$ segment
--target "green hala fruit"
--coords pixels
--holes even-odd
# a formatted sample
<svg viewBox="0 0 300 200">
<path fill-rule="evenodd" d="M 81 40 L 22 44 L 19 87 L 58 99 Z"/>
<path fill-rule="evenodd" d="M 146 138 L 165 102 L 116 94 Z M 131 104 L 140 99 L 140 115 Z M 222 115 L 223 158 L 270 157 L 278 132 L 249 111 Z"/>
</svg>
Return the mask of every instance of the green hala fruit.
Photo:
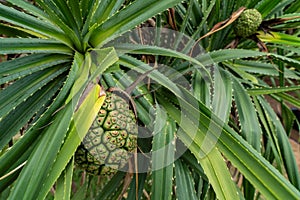
<svg viewBox="0 0 300 200">
<path fill-rule="evenodd" d="M 254 34 L 255 33 L 262 22 L 262 17 L 260 13 L 255 9 L 246 9 L 248 10 L 244 10 L 243 12 L 238 18 L 235 23 L 234 28 L 235 34 L 238 36 L 245 38 Z"/>
<path fill-rule="evenodd" d="M 96 175 L 110 175 L 115 173 L 119 169 L 125 166 L 137 146 L 137 135 L 138 131 L 135 116 L 132 110 L 130 109 L 127 101 L 114 93 L 108 92 L 107 91 L 105 100 L 96 118 L 75 154 L 75 160 L 78 165 L 89 173 Z"/>
</svg>

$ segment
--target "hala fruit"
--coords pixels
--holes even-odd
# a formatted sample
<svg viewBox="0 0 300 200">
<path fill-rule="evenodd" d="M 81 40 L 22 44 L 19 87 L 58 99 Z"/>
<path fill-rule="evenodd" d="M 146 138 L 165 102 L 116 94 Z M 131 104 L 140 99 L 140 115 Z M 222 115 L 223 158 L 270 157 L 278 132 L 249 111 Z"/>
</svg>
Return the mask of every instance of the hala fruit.
<svg viewBox="0 0 300 200">
<path fill-rule="evenodd" d="M 262 17 L 260 13 L 255 9 L 248 9 L 244 11 L 243 12 L 238 18 L 235 23 L 234 28 L 235 33 L 237 36 L 245 38 L 255 34 L 255 33 L 262 22 Z"/>
<path fill-rule="evenodd" d="M 93 123 L 81 144 L 76 151 L 75 160 L 78 165 L 89 173 L 96 175 L 107 175 L 114 174 L 119 169 L 125 166 L 137 146 L 137 131 L 136 119 L 134 114 L 126 100 L 115 94 L 107 91 L 105 100 L 100 110 L 97 117 Z"/>
</svg>

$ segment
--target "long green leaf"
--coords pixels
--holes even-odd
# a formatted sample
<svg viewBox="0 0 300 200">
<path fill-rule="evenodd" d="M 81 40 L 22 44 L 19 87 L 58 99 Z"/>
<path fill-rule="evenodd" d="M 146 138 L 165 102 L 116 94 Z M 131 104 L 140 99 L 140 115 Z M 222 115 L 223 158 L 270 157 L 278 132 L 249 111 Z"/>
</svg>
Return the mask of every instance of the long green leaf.
<svg viewBox="0 0 300 200">
<path fill-rule="evenodd" d="M 210 106 L 212 99 L 212 95 L 210 95 L 210 93 L 212 85 L 211 85 L 212 83 L 205 78 L 200 71 L 196 69 L 193 75 L 193 83 L 192 81 L 193 87 L 193 93 L 196 99 L 200 101 L 204 104 L 208 106 Z"/>
<path fill-rule="evenodd" d="M 53 79 L 61 74 L 67 70 L 67 68 L 66 67 L 58 66 L 58 67 L 42 70 L 44 71 L 37 72 L 29 76 L 23 78 L 15 82 L 4 90 L 3 89 L 0 93 L 0 121 L 2 117 L 3 117 L 21 103 L 32 95 L 37 91 L 43 86 L 45 85 Z"/>
<path fill-rule="evenodd" d="M 242 71 L 250 73 L 263 75 L 274 76 L 278 76 L 278 72 L 279 70 L 276 66 L 276 65 L 269 63 L 264 63 L 257 60 L 253 61 L 237 60 L 233 61 L 235 62 L 226 62 L 230 68 L 236 71 L 235 69 L 239 69 L 239 71 Z M 300 79 L 298 75 L 293 71 L 289 69 L 285 68 L 285 77 L 288 78 L 296 79 Z M 255 76 L 253 79 L 256 79 Z M 240 73 L 236 72 L 239 74 L 242 74 Z M 252 80 L 251 79 L 247 78 L 250 80 Z"/>
<path fill-rule="evenodd" d="M 198 56 L 196 59 L 202 63 L 204 65 L 210 65 L 216 63 L 222 62 L 230 60 L 234 60 L 242 58 L 248 58 L 255 57 L 266 56 L 267 54 L 263 52 L 254 51 L 250 50 L 240 49 L 222 49 L 224 50 L 220 50 L 209 52 L 205 54 Z"/>
<path fill-rule="evenodd" d="M 124 0 L 103 0 L 105 1 L 96 2 L 98 3 L 97 7 L 94 12 L 89 15 L 91 15 L 90 19 L 86 21 L 86 23 L 85 25 L 88 29 L 91 24 L 94 25 L 100 24 L 104 22 L 114 13 L 119 9 L 124 2 Z"/>
<path fill-rule="evenodd" d="M 239 67 L 236 67 L 230 62 L 227 61 L 223 63 L 226 67 L 230 68 L 233 72 L 239 75 L 239 77 L 245 81 L 249 80 L 250 81 L 253 83 L 258 84 L 258 82 L 259 82 L 255 76 L 251 74 Z"/>
<path fill-rule="evenodd" d="M 282 1 L 280 0 L 262 0 L 261 2 L 260 0 L 258 4 L 256 4 L 255 8 L 261 13 L 263 17 L 266 17 L 272 10 L 277 5 Z"/>
<path fill-rule="evenodd" d="M 88 17 L 91 13 L 92 12 L 95 10 L 95 6 L 98 4 L 97 0 L 81 0 L 80 3 L 79 7 L 80 13 L 82 17 L 83 22 L 85 22 L 89 20 L 89 17 Z M 77 1 L 79 0 L 75 0 Z"/>
<path fill-rule="evenodd" d="M 77 6 L 79 9 L 79 1 L 71 1 L 57 0 L 53 0 L 53 1 L 58 9 L 62 15 L 59 15 L 60 19 L 63 19 L 65 24 L 73 31 L 77 34 L 79 34 L 76 36 L 80 36 L 79 30 L 80 28 L 75 20 L 73 13 L 70 8 L 68 4 L 73 4 L 72 8 L 73 7 Z M 60 21 L 56 21 L 56 23 L 58 22 Z"/>
<path fill-rule="evenodd" d="M 47 13 L 49 16 L 49 20 L 54 24 L 59 27 L 64 32 L 64 36 L 68 36 L 67 39 L 72 41 L 68 46 L 73 47 L 73 43 L 77 50 L 82 51 L 83 51 L 82 46 L 81 39 L 81 35 L 79 31 L 79 28 L 76 23 L 73 16 L 72 15 L 68 5 L 67 5 L 66 1 L 48 1 L 46 4 L 44 1 L 38 0 L 37 1 Z M 66 40 L 62 40 L 63 43 Z"/>
<path fill-rule="evenodd" d="M 82 65 L 81 62 L 83 58 L 84 57 L 78 56 L 77 55 L 74 59 L 73 64 L 77 66 L 79 66 L 79 70 L 77 74 L 76 79 L 70 92 L 70 94 L 65 102 L 68 103 L 71 101 L 82 92 L 87 85 L 88 77 L 90 72 L 91 64 L 91 58 L 89 55 L 89 53 L 87 53 L 84 58 Z"/>
<path fill-rule="evenodd" d="M 95 199 L 100 200 L 107 199 L 111 199 L 111 198 L 114 194 L 116 191 L 116 190 L 120 188 L 126 173 L 121 171 L 119 171 L 113 176 L 109 182 L 97 196 Z"/>
<path fill-rule="evenodd" d="M 253 148 L 260 152 L 262 131 L 259 125 L 259 123 L 255 110 L 255 108 L 249 96 L 246 91 L 236 78 L 233 78 L 233 90 L 234 98 L 237 109 L 239 122 L 240 122 L 241 129 L 241 133 L 247 142 L 253 146 Z M 255 193 L 255 188 L 247 181 L 249 180 L 244 180 L 243 182 L 245 199 L 246 198 L 250 198 L 249 199 L 253 198 Z M 248 125 L 251 124 L 251 126 Z"/>
<path fill-rule="evenodd" d="M 90 78 L 90 79 L 94 79 L 102 74 L 110 67 L 116 62 L 117 62 L 119 58 L 116 51 L 114 47 L 107 47 L 109 48 L 98 49 L 94 49 L 91 53 L 90 52 L 92 61 L 91 71 L 92 75 Z"/>
<path fill-rule="evenodd" d="M 202 179 L 207 182 L 209 181 L 206 175 L 205 174 L 203 169 L 196 158 L 190 151 L 186 151 L 181 157 L 182 160 L 183 158 L 184 163 L 188 164 L 188 166 L 192 168 L 199 176 L 201 176 Z"/>
<path fill-rule="evenodd" d="M 69 39 L 65 36 L 62 33 L 57 27 L 53 26 L 50 24 L 40 20 L 32 16 L 25 13 L 9 7 L 2 4 L 0 4 L 0 19 L 22 27 L 33 31 L 44 35 L 52 38 L 52 37 L 57 39 L 69 45 L 69 46 L 73 46 L 72 45 Z"/>
<path fill-rule="evenodd" d="M 247 93 L 247 92 L 243 87 L 238 81 L 236 78 L 233 78 L 233 87 L 234 93 L 233 91 L 235 102 L 237 109 L 240 123 L 242 136 L 250 143 L 253 147 L 254 148 L 259 151 L 260 147 L 260 143 L 262 134 L 262 131 L 259 125 L 259 123 L 255 110 L 255 108 L 252 103 L 250 97 Z"/>
<path fill-rule="evenodd" d="M 57 89 L 61 86 L 63 81 L 65 81 L 65 77 L 61 77 L 61 79 L 53 82 L 46 87 L 37 92 L 37 93 L 28 99 L 25 103 L 21 105 L 21 108 L 17 107 L 11 115 L 8 115 L 9 119 L 4 119 L 1 123 L 0 128 L 0 132 L 3 133 L 2 138 L 6 135 L 15 135 L 23 125 L 24 126 L 32 116 L 32 115 L 36 113 L 35 117 L 40 117 L 40 112 L 41 111 L 37 112 L 39 109 L 44 110 L 44 106 L 47 106 L 46 102 L 56 93 Z M 30 145 L 24 150 L 20 150 L 21 153 L 15 152 L 15 157 L 8 156 L 14 151 L 16 146 L 18 146 L 23 143 L 24 137 L 18 139 L 17 144 L 14 144 L 10 151 L 6 152 L 0 159 L 1 177 L 4 173 L 5 175 L 6 176 L 19 166 L 22 166 L 35 144 L 34 142 L 26 142 Z M 0 194 L 4 187 L 5 188 L 8 187 L 5 182 L 12 184 L 17 177 L 19 173 L 22 168 L 19 169 L 19 170 L 11 174 L 5 179 L 0 181 Z M 2 144 L 6 139 L 1 139 Z M 34 137 L 37 141 L 38 136 Z M 5 174 L 5 169 L 7 169 L 7 173 Z M 11 137 L 8 136 L 8 139 L 10 139 Z M 26 109 L 22 109 L 23 106 Z"/>
<path fill-rule="evenodd" d="M 282 1 L 275 6 L 274 7 L 272 11 L 267 13 L 269 14 L 266 17 L 266 18 L 270 18 L 277 14 L 282 12 L 282 11 L 286 9 L 286 7 L 288 7 L 296 0 L 284 0 L 286 1 Z"/>
<path fill-rule="evenodd" d="M 299 85 L 297 86 L 280 87 L 267 88 L 269 87 L 255 88 L 247 89 L 248 94 L 251 95 L 255 96 L 260 95 L 273 94 L 287 92 L 293 91 L 300 90 L 300 86 Z"/>
<path fill-rule="evenodd" d="M 152 188 L 152 199 L 172 199 L 172 186 L 173 170 L 173 166 L 175 151 L 175 130 L 176 124 L 172 119 L 168 119 L 168 117 L 158 105 L 156 107 L 156 120 L 154 128 L 154 132 L 152 152 L 152 181 L 153 179 Z"/>
<path fill-rule="evenodd" d="M 212 14 L 213 9 L 215 4 L 217 3 L 215 2 L 217 1 L 213 0 L 211 1 L 210 2 L 210 3 L 208 7 L 204 8 L 202 8 L 203 15 L 204 13 L 202 20 L 201 18 L 201 23 L 200 23 L 196 32 L 192 34 L 194 35 L 201 32 L 205 26 L 205 25 L 207 22 L 207 20 L 210 14 Z"/>
<path fill-rule="evenodd" d="M 170 7 L 171 7 L 182 1 L 178 0 L 163 1 L 155 0 L 150 0 L 148 1 L 138 0 L 135 1 L 124 9 L 114 15 L 110 18 L 104 23 L 94 30 L 89 40 L 94 47 L 101 46 L 105 43 L 115 38 L 121 34 L 133 28 L 137 25 L 148 19 L 154 15 L 163 11 Z"/>
<path fill-rule="evenodd" d="M 135 199 L 136 197 L 136 195 L 138 195 L 138 199 L 142 199 L 141 198 L 143 195 L 144 188 L 146 187 L 147 179 L 148 174 L 146 173 L 139 173 L 134 175 L 132 179 L 131 184 L 129 188 L 130 188 L 128 192 L 128 199 Z M 144 164 L 147 163 L 140 160 L 142 158 L 139 158 L 139 164 L 142 163 Z M 138 178 L 138 181 L 136 181 L 136 178 Z"/>
<path fill-rule="evenodd" d="M 264 130 L 264 135 L 269 138 L 268 139 L 265 149 L 266 148 L 263 155 L 270 163 L 275 159 L 276 162 L 278 166 L 277 165 L 277 170 L 282 171 L 282 157 L 280 152 L 279 149 L 278 141 L 276 137 L 273 137 L 272 132 L 274 131 L 274 127 L 272 124 L 271 120 L 268 115 L 265 115 L 264 110 L 264 109 L 259 102 L 257 98 L 258 97 L 253 97 L 253 100 L 255 104 L 255 107 L 257 111 L 259 118 L 261 122 L 262 129 Z"/>
<path fill-rule="evenodd" d="M 298 99 L 295 97 L 291 95 L 284 93 L 278 93 L 274 95 L 278 97 L 279 97 L 284 100 L 285 100 L 291 104 L 299 108 L 300 108 L 300 104 L 299 99 Z"/>
<path fill-rule="evenodd" d="M 279 149 L 282 155 L 282 159 L 283 159 L 287 174 L 293 185 L 299 189 L 300 189 L 300 178 L 297 164 L 290 144 L 286 133 L 276 114 L 273 109 L 269 106 L 265 99 L 260 98 L 259 96 L 260 103 L 264 109 L 266 115 L 271 119 L 270 122 L 273 123 L 274 129 L 275 127 L 276 136 L 278 139 L 280 149 Z"/>
<path fill-rule="evenodd" d="M 36 6 L 29 2 L 28 2 L 21 0 L 7 0 L 7 2 L 9 2 L 17 6 L 34 15 L 35 16 L 39 17 L 41 19 L 46 19 L 44 20 L 48 19 L 48 17 L 45 12 Z"/>
<path fill-rule="evenodd" d="M 176 184 L 176 195 L 178 199 L 178 200 L 193 199 L 197 199 L 193 178 L 192 179 L 191 173 L 188 168 L 186 164 L 180 160 L 176 160 L 175 164 Z"/>
<path fill-rule="evenodd" d="M 290 58 L 286 56 L 284 56 L 277 54 L 273 53 L 269 53 L 270 56 L 281 61 L 290 65 L 294 67 L 293 68 L 297 69 L 298 71 L 300 68 L 300 61 L 299 61 L 296 59 Z"/>
<path fill-rule="evenodd" d="M 67 1 L 68 5 L 69 9 L 70 7 L 70 12 L 71 12 L 75 20 L 75 22 L 79 28 L 80 29 L 83 25 L 83 20 L 84 20 L 81 14 L 80 5 L 80 1 L 78 0 L 75 0 L 71 1 Z M 90 12 L 92 11 L 90 10 L 89 10 Z"/>
<path fill-rule="evenodd" d="M 271 43 L 276 44 L 280 44 L 293 46 L 300 47 L 300 41 L 299 37 L 287 34 L 276 32 L 265 33 L 261 31 L 260 31 L 258 36 L 262 41 Z"/>
<path fill-rule="evenodd" d="M 8 176 L 4 177 L 0 177 L 2 178 L 0 184 L 0 193 L 1 195 L 6 192 L 8 193 L 6 195 L 7 196 L 3 199 L 8 199 L 9 194 L 11 189 L 11 186 L 17 178 L 24 164 L 24 162 L 22 163 L 18 166 L 17 167 L 12 169 L 12 171 L 10 171 L 10 174 L 5 174 Z M 7 191 L 8 188 L 9 190 L 9 192 L 7 192 Z"/>
<path fill-rule="evenodd" d="M 53 123 L 46 130 L 43 134 L 43 136 L 34 150 L 31 155 L 19 176 L 16 183 L 13 188 L 11 193 L 8 199 L 18 199 L 22 198 L 27 199 L 36 199 L 41 186 L 45 180 L 48 174 L 49 169 L 55 159 L 67 131 L 71 120 L 74 109 L 71 103 L 62 110 L 57 114 L 53 120 Z"/>
<path fill-rule="evenodd" d="M 225 173 L 226 169 L 226 165 L 222 164 L 223 160 L 217 151 L 213 150 L 213 147 L 211 147 L 211 152 L 208 153 L 208 155 L 200 159 L 199 156 L 195 155 L 198 159 L 203 168 L 205 172 L 212 184 L 217 194 L 218 198 L 223 199 L 227 199 L 226 194 L 230 194 L 232 199 L 238 197 L 231 193 L 237 193 L 232 189 L 234 189 L 233 184 L 229 184 L 230 178 L 226 180 L 225 176 L 230 177 L 230 175 Z M 211 101 L 206 101 L 207 105 L 212 107 L 213 111 L 220 119 L 224 120 L 224 122 L 228 121 L 231 106 L 232 88 L 230 76 L 222 71 L 217 70 L 215 66 L 211 71 L 213 71 L 213 78 L 214 82 L 213 89 L 213 98 L 212 105 L 210 105 Z M 195 83 L 194 90 L 196 90 L 204 84 L 197 81 Z M 220 173 L 224 180 L 223 184 L 222 181 L 217 179 L 219 179 Z M 210 96 L 210 94 L 206 94 L 206 96 Z M 220 166 L 218 168 L 214 166 Z M 211 91 L 210 87 L 208 90 Z M 212 146 L 215 144 L 211 144 Z"/>
<path fill-rule="evenodd" d="M 212 110 L 214 114 L 215 114 L 221 119 L 225 122 L 227 122 L 229 118 L 232 102 L 232 93 L 233 89 L 231 77 L 229 74 L 222 70 L 218 70 L 215 66 L 214 70 L 213 81 L 214 79 L 213 91 Z"/>
<path fill-rule="evenodd" d="M 35 93 L 12 111 L 4 118 L 0 122 L 0 149 L 10 141 L 13 137 L 34 115 L 36 113 L 42 108 L 43 108 L 50 99 L 57 91 L 61 86 L 65 78 L 61 77 L 60 78 L 52 82 L 41 89 Z"/>
<path fill-rule="evenodd" d="M 10 54 L 31 53 L 58 53 L 71 55 L 73 54 L 72 50 L 63 44 L 59 42 L 52 40 L 44 39 L 30 38 L 0 38 L 0 54 Z"/>
<path fill-rule="evenodd" d="M 25 30 L 19 27 L 11 26 L 13 25 L 4 24 L 0 24 L 0 32 L 4 35 L 8 37 L 30 37 L 32 33 L 32 32 Z M 35 35 L 34 32 L 33 35 Z"/>
<path fill-rule="evenodd" d="M 66 168 L 62 173 L 57 182 L 56 187 L 55 196 L 55 200 L 69 200 L 71 196 L 72 177 L 73 173 L 74 163 L 74 159 L 72 159 L 68 164 L 66 167 Z"/>
<path fill-rule="evenodd" d="M 300 48 L 296 46 L 296 47 L 290 45 L 286 46 L 281 45 L 277 44 L 271 45 L 273 44 L 268 44 L 268 47 L 273 48 L 281 49 L 285 51 L 283 52 L 287 52 L 286 53 L 282 55 L 286 55 L 286 57 L 291 57 L 291 55 L 295 54 L 297 54 L 295 55 L 300 54 Z M 300 22 L 300 17 L 299 20 Z"/>
<path fill-rule="evenodd" d="M 196 59 L 189 56 L 183 53 L 170 49 L 162 47 L 144 45 L 128 44 L 115 44 L 114 46 L 116 49 L 119 55 L 123 55 L 125 53 L 140 54 L 155 55 L 159 55 L 172 57 L 179 58 L 186 60 L 190 62 L 195 66 L 197 66 L 198 70 L 202 72 L 204 77 L 205 76 L 209 79 L 210 75 L 209 71 L 205 68 L 203 64 Z"/>
<path fill-rule="evenodd" d="M 286 13 L 296 13 L 298 11 L 299 13 L 300 3 L 299 1 L 294 1 L 294 3 L 293 3 L 286 9 Z"/>
<path fill-rule="evenodd" d="M 22 57 L 9 61 L 0 63 L 0 84 L 2 84 L 22 77 L 33 73 L 39 71 L 43 70 L 49 67 L 50 67 L 70 61 L 70 60 L 69 56 L 65 55 L 55 54 L 34 54 L 28 56 Z"/>
</svg>

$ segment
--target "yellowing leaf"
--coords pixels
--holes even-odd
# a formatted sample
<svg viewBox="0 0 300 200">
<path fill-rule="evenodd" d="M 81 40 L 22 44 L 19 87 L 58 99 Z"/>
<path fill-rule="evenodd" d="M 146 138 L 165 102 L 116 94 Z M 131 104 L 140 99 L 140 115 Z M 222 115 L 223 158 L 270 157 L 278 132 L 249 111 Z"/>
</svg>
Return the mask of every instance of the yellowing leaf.
<svg viewBox="0 0 300 200">
<path fill-rule="evenodd" d="M 257 37 L 264 42 L 274 43 L 275 44 L 279 44 L 295 46 L 299 47 L 300 45 L 300 38 L 295 36 L 282 33 L 276 32 L 264 33 L 263 31 L 259 31 Z"/>
</svg>

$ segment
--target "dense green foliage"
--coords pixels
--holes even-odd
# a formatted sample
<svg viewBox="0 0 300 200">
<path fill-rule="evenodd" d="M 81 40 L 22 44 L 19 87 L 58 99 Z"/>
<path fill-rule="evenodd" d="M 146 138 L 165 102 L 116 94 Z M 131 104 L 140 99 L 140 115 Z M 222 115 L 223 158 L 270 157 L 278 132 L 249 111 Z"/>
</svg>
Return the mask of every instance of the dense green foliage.
<svg viewBox="0 0 300 200">
<path fill-rule="evenodd" d="M 295 0 L 229 0 L 225 1 L 209 0 L 131 0 L 61 0 L 43 1 L 7 0 L 0 3 L 0 199 L 137 199 L 261 199 L 300 199 L 300 175 L 289 140 L 295 119 L 290 107 L 299 108 L 300 51 L 299 46 L 300 2 Z M 104 101 L 100 94 L 110 87 L 119 88 L 132 101 L 132 105 L 137 114 L 139 128 L 137 154 L 129 161 L 127 173 L 120 171 L 112 177 L 102 177 L 87 175 L 74 164 L 74 154 L 93 123 Z M 230 21 L 232 14 L 242 6 L 260 11 L 263 21 L 251 38 L 242 38 L 234 45 L 230 45 L 236 38 L 234 22 Z M 280 114 L 268 103 L 270 98 L 280 106 Z M 263 45 L 268 52 L 259 51 Z M 218 30 L 203 38 L 211 30 Z M 228 46 L 237 47 L 231 50 Z"/>
</svg>

